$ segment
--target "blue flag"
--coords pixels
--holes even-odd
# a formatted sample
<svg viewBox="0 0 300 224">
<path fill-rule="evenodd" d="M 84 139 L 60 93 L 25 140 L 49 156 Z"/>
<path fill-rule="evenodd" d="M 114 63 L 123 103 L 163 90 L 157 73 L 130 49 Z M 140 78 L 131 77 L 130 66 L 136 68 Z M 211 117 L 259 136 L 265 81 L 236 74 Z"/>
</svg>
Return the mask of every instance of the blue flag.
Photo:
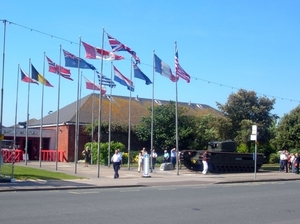
<svg viewBox="0 0 300 224">
<path fill-rule="evenodd" d="M 152 84 L 151 80 L 145 75 L 135 63 L 133 63 L 134 73 L 134 77 L 137 78 L 144 80 L 146 85 Z"/>
<path fill-rule="evenodd" d="M 65 66 L 70 67 L 78 68 L 78 62 L 79 64 L 79 68 L 84 69 L 89 69 L 96 70 L 96 69 L 93 65 L 86 62 L 85 60 L 75 56 L 67 51 L 63 50 L 64 55 L 65 59 Z"/>
</svg>

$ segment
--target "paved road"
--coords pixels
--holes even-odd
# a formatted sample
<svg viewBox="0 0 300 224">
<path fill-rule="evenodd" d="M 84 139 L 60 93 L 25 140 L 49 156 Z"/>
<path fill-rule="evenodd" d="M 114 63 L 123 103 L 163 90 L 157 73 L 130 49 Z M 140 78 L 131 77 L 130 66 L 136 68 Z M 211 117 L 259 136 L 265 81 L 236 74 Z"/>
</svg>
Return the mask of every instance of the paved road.
<svg viewBox="0 0 300 224">
<path fill-rule="evenodd" d="M 226 183 L 251 182 L 294 180 L 300 180 L 300 176 L 292 173 L 272 172 L 259 171 L 255 176 L 253 173 L 233 174 L 214 174 L 202 175 L 201 172 L 193 172 L 184 169 L 179 171 L 179 176 L 176 170 L 167 171 L 163 171 L 159 169 L 155 169 L 151 174 L 150 172 L 151 178 L 145 178 L 142 174 L 137 172 L 137 168 L 132 168 L 128 169 L 127 166 L 123 166 L 120 170 L 120 178 L 116 179 L 113 179 L 113 171 L 112 167 L 100 166 L 98 178 L 98 166 L 96 165 L 86 167 L 82 164 L 77 165 L 76 175 L 73 163 L 58 163 L 58 171 L 54 170 L 56 166 L 55 162 L 43 162 L 40 168 L 38 162 L 29 161 L 27 164 L 21 163 L 15 164 L 18 166 L 26 166 L 40 169 L 44 169 L 56 172 L 60 172 L 75 175 L 80 177 L 84 177 L 84 179 L 71 180 L 65 181 L 33 181 L 29 180 L 21 182 L 18 181 L 14 183 L 0 183 L 0 191 L 16 191 L 20 190 L 24 191 L 39 190 L 48 190 L 80 188 L 104 188 L 127 187 L 152 186 L 167 186 L 190 185 L 215 184 Z"/>
<path fill-rule="evenodd" d="M 247 224 L 254 223 L 261 223 L 268 224 L 275 223 L 279 224 L 300 223 L 297 198 L 300 181 L 277 181 L 275 182 L 257 182 L 222 184 L 207 184 L 187 186 L 182 185 L 176 186 L 167 186 L 114 188 L 96 189 L 66 190 L 27 192 L 5 192 L 0 194 L 1 207 L 0 216 L 1 223 L 12 224 L 69 223 L 75 224 L 90 223 L 122 223 L 126 224 L 145 223 L 164 223 L 168 224 L 197 223 Z"/>
</svg>

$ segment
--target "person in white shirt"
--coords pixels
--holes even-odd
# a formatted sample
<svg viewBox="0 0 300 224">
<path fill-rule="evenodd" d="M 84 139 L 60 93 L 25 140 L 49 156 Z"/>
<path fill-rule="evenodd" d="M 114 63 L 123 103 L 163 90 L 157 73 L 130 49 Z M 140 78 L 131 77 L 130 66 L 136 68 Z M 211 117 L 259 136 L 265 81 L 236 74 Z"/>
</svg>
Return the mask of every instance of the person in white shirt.
<svg viewBox="0 0 300 224">
<path fill-rule="evenodd" d="M 115 154 L 112 156 L 111 161 L 113 163 L 114 175 L 114 179 L 119 178 L 119 176 L 118 172 L 120 164 L 122 159 L 120 155 L 118 150 L 115 150 Z"/>
<path fill-rule="evenodd" d="M 140 172 L 143 168 L 143 152 L 142 149 L 139 153 L 138 158 L 138 172 Z"/>
<path fill-rule="evenodd" d="M 155 169 L 156 160 L 157 156 L 157 152 L 156 154 L 155 149 L 153 149 L 152 152 L 151 156 L 152 158 L 152 169 Z"/>
</svg>

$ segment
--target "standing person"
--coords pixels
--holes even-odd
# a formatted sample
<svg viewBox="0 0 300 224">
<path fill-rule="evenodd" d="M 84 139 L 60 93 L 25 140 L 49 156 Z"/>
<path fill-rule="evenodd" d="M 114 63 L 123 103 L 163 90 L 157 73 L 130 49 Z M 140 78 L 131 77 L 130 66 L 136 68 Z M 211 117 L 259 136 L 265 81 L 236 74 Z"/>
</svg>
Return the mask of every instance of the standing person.
<svg viewBox="0 0 300 224">
<path fill-rule="evenodd" d="M 140 172 L 143 168 L 142 169 L 143 163 L 143 151 L 141 150 L 138 155 L 138 172 Z"/>
<path fill-rule="evenodd" d="M 167 163 L 169 159 L 169 152 L 168 154 L 167 150 L 164 150 L 164 156 L 163 154 L 164 163 Z"/>
<path fill-rule="evenodd" d="M 122 153 L 119 148 L 118 150 L 117 148 L 118 154 L 120 157 L 120 161 L 119 168 L 120 170 L 120 166 L 122 165 Z"/>
<path fill-rule="evenodd" d="M 88 167 L 88 165 L 90 161 L 90 151 L 88 146 L 86 146 L 84 152 L 83 150 L 82 154 L 84 157 L 85 162 L 85 166 L 83 167 Z"/>
<path fill-rule="evenodd" d="M 121 160 L 121 158 L 118 150 L 115 150 L 115 154 L 112 156 L 111 161 L 113 163 L 114 175 L 114 179 L 119 178 L 119 176 L 118 172 Z"/>
<path fill-rule="evenodd" d="M 173 169 L 175 169 L 176 161 L 176 149 L 175 148 L 171 149 L 171 153 L 170 151 L 171 157 L 171 162 L 173 166 Z"/>
<path fill-rule="evenodd" d="M 299 166 L 300 158 L 298 154 L 299 153 L 295 153 L 295 162 L 294 160 L 295 172 L 297 174 L 299 174 Z"/>
<path fill-rule="evenodd" d="M 155 169 L 156 160 L 157 156 L 157 152 L 156 154 L 155 149 L 153 149 L 152 152 L 151 156 L 152 158 L 152 169 Z"/>
<path fill-rule="evenodd" d="M 207 156 L 207 152 L 206 149 L 202 155 L 203 170 L 202 172 L 205 176 L 207 173 L 208 169 L 208 165 L 207 160 L 208 160 Z"/>
<path fill-rule="evenodd" d="M 295 156 L 292 152 L 290 155 L 291 169 L 293 174 L 294 172 L 295 174 Z"/>
</svg>

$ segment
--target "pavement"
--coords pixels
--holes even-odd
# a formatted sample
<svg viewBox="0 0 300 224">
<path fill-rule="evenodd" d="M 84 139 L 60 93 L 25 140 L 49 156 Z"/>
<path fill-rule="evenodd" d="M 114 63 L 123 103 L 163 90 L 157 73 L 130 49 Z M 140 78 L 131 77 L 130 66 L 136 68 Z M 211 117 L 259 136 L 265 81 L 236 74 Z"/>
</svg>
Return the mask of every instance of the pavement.
<svg viewBox="0 0 300 224">
<path fill-rule="evenodd" d="M 193 172 L 187 169 L 183 168 L 179 170 L 171 170 L 165 171 L 161 170 L 157 167 L 147 175 L 138 172 L 136 167 L 128 167 L 128 165 L 122 165 L 119 171 L 120 178 L 115 179 L 113 178 L 114 172 L 112 166 L 106 166 L 90 165 L 86 168 L 83 164 L 77 163 L 76 168 L 74 163 L 41 162 L 41 164 L 37 161 L 28 161 L 26 166 L 25 162 L 16 163 L 15 166 L 24 166 L 56 172 L 64 173 L 75 176 L 80 177 L 80 179 L 64 180 L 23 180 L 21 181 L 12 179 L 12 182 L 0 182 L 0 192 L 17 191 L 59 190 L 109 188 L 140 187 L 163 186 L 193 185 L 216 184 L 228 184 L 254 182 L 270 182 L 296 180 L 300 180 L 300 175 L 276 171 L 268 171 L 260 170 L 255 173 L 239 173 L 217 174 L 209 173 L 205 176 L 200 172 Z"/>
</svg>

